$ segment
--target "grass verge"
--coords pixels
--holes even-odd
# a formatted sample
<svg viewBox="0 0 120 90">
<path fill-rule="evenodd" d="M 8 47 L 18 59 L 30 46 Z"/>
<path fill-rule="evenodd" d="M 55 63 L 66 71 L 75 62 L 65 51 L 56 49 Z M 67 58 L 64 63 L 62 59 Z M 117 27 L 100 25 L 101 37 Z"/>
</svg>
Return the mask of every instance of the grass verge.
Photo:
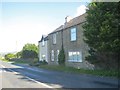
<svg viewBox="0 0 120 90">
<path fill-rule="evenodd" d="M 10 62 L 9 60 L 4 59 L 0 59 L 1 61 Z"/>
<path fill-rule="evenodd" d="M 21 64 L 29 64 L 29 62 L 24 60 L 16 60 L 11 62 L 14 62 L 12 63 Z"/>
<path fill-rule="evenodd" d="M 78 69 L 71 67 L 59 66 L 45 65 L 41 65 L 37 67 L 50 70 L 61 71 L 71 73 L 85 74 L 89 74 L 94 75 L 101 76 L 114 77 L 118 77 L 116 78 L 120 77 L 118 75 L 118 71 L 116 70 L 90 70 L 82 69 Z"/>
<path fill-rule="evenodd" d="M 28 60 L 20 59 L 16 60 L 18 59 L 12 60 L 10 60 L 2 59 L 2 61 L 15 63 L 18 64 L 27 64 L 32 63 Z"/>
<path fill-rule="evenodd" d="M 120 71 L 116 70 L 90 70 L 82 69 L 78 69 L 71 67 L 62 66 L 50 65 L 38 65 L 35 67 L 37 67 L 49 70 L 60 71 L 70 73 L 86 74 L 89 74 L 98 76 L 102 76 L 113 77 L 120 78 L 120 75 L 117 74 L 120 74 Z M 23 59 L 19 60 L 12 61 L 6 60 L 5 59 L 1 61 L 11 62 L 17 64 L 30 64 L 32 63 L 28 60 L 21 60 Z"/>
</svg>

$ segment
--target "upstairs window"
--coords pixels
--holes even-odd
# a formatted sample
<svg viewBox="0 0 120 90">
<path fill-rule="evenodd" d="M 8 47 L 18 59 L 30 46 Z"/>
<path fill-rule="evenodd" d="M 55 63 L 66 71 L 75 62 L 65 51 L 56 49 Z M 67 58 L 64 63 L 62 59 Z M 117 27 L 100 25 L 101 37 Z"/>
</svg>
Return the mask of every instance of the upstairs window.
<svg viewBox="0 0 120 90">
<path fill-rule="evenodd" d="M 57 33 L 53 34 L 53 44 L 56 44 L 56 34 Z"/>
<path fill-rule="evenodd" d="M 76 28 L 71 28 L 71 41 L 76 41 Z"/>
</svg>

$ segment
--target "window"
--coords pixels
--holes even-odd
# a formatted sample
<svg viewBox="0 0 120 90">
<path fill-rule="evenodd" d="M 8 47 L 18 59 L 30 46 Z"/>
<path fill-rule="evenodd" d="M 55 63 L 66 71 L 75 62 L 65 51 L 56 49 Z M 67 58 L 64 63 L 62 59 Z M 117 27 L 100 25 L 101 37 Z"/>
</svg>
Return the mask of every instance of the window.
<svg viewBox="0 0 120 90">
<path fill-rule="evenodd" d="M 69 57 L 69 61 L 74 62 L 82 62 L 82 53 L 80 52 L 70 52 L 68 53 Z"/>
<path fill-rule="evenodd" d="M 56 34 L 57 33 L 53 34 L 53 44 L 56 44 Z"/>
<path fill-rule="evenodd" d="M 45 46 L 45 41 L 43 39 L 42 44 L 42 46 Z"/>
<path fill-rule="evenodd" d="M 44 62 L 45 58 L 45 55 L 42 55 L 42 59 Z"/>
<path fill-rule="evenodd" d="M 51 54 L 51 61 L 54 61 L 54 51 L 52 49 Z"/>
<path fill-rule="evenodd" d="M 76 28 L 72 28 L 71 31 L 71 41 L 75 41 L 76 39 Z"/>
<path fill-rule="evenodd" d="M 59 50 L 57 50 L 57 62 L 58 60 Z"/>
</svg>

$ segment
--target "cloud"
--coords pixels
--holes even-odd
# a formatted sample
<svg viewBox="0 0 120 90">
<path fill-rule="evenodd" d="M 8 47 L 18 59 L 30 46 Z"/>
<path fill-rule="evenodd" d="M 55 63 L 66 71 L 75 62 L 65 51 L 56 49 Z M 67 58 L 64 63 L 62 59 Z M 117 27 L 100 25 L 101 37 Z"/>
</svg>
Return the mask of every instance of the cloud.
<svg viewBox="0 0 120 90">
<path fill-rule="evenodd" d="M 85 5 L 82 5 L 77 8 L 77 14 L 76 12 L 75 17 L 81 15 L 85 13 L 87 8 Z"/>
</svg>

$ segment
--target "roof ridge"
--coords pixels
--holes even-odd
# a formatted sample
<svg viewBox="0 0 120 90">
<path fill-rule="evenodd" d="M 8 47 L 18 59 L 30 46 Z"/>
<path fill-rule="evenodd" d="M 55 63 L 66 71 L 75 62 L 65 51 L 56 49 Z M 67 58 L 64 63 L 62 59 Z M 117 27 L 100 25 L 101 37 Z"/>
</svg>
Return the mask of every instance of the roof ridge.
<svg viewBox="0 0 120 90">
<path fill-rule="evenodd" d="M 61 25 L 52 32 L 48 34 L 50 34 L 60 31 L 64 28 L 65 29 L 73 26 L 81 23 L 85 21 L 85 17 L 82 16 L 86 16 L 86 13 L 83 14 L 73 18 L 68 22 L 67 22 L 63 25 Z"/>
</svg>

